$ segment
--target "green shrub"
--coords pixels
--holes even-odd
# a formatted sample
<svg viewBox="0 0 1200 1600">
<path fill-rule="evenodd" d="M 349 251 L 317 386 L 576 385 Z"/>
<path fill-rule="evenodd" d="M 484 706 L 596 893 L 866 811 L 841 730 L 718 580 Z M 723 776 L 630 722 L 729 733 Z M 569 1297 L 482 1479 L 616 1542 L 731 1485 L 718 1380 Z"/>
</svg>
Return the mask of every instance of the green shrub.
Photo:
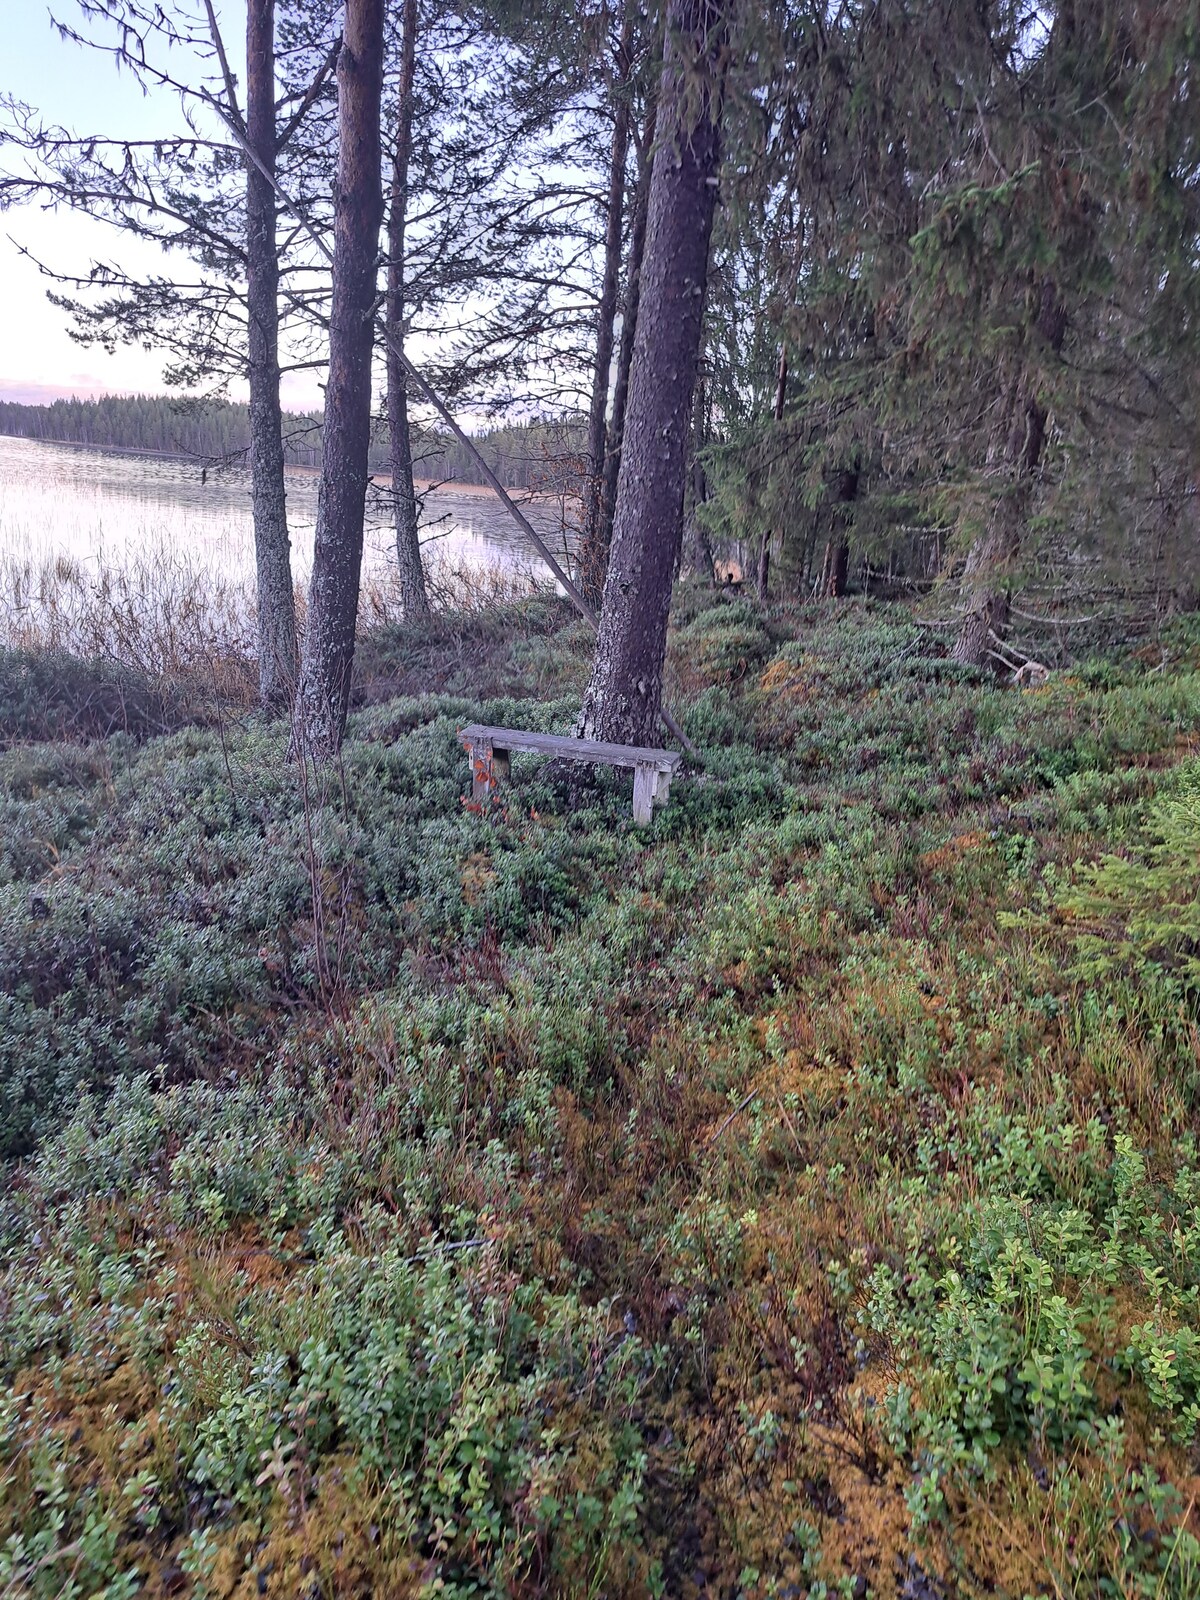
<svg viewBox="0 0 1200 1600">
<path fill-rule="evenodd" d="M 1155 972 L 1173 974 L 1194 995 L 1200 991 L 1200 763 L 1192 761 L 1179 768 L 1174 781 L 1149 807 L 1142 823 L 1121 853 L 1107 854 L 1094 864 L 1081 867 L 1055 900 L 1061 916 L 1067 919 L 1076 940 L 1079 976 L 1090 981 L 1114 971 Z"/>
<path fill-rule="evenodd" d="M 1190 655 L 1168 673 L 1128 659 L 1023 694 L 939 659 L 903 610 L 867 603 L 770 609 L 713 592 L 680 595 L 681 669 L 704 662 L 678 709 L 702 752 L 648 830 L 631 826 L 627 774 L 605 775 L 577 796 L 538 760 L 521 757 L 494 806 L 472 807 L 457 728 L 470 719 L 569 730 L 590 645 L 554 602 L 529 617 L 463 619 L 383 640 L 375 679 L 434 689 L 355 711 L 340 766 L 300 779 L 279 725 L 201 729 L 0 751 L 0 1129 L 15 1164 L 0 1187 L 0 1374 L 14 1398 L 0 1425 L 0 1587 L 53 1591 L 65 1558 L 94 1590 L 164 1581 L 337 1592 L 440 1584 L 445 1592 L 649 1595 L 700 1588 L 747 1597 L 887 1590 L 899 1556 L 906 1586 L 1191 1600 L 1200 1553 L 1179 1495 L 1200 1428 L 1192 811 L 1195 759 L 1173 772 L 1200 707 Z M 988 1541 L 999 1523 L 1027 1565 L 1006 1569 Z"/>
<path fill-rule="evenodd" d="M 621 1418 L 635 1404 L 648 1370 L 646 1352 L 623 1332 L 614 1333 L 605 1308 L 585 1310 L 573 1299 L 487 1288 L 487 1258 L 453 1257 L 435 1250 L 412 1261 L 385 1247 L 370 1259 L 353 1253 L 336 1237 L 325 1247 L 301 1291 L 306 1307 L 291 1342 L 275 1344 L 229 1374 L 217 1400 L 211 1402 L 211 1340 L 198 1333 L 180 1357 L 174 1427 L 190 1456 L 192 1476 L 222 1496 L 252 1508 L 277 1491 L 302 1452 L 309 1470 L 328 1450 L 350 1446 L 367 1477 L 386 1481 L 398 1526 L 417 1549 L 434 1549 L 444 1593 L 506 1595 L 549 1543 L 569 1568 L 583 1556 L 600 1570 L 622 1568 L 624 1539 L 638 1520 L 644 1463 L 638 1432 Z"/>
</svg>

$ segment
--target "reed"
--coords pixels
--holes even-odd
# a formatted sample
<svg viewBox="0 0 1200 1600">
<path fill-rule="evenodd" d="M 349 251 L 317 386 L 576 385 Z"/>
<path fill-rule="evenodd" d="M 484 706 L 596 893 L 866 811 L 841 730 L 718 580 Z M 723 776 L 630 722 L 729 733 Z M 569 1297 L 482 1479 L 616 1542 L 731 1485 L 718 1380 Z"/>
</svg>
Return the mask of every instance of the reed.
<svg viewBox="0 0 1200 1600">
<path fill-rule="evenodd" d="M 85 561 L 66 555 L 43 561 L 19 555 L 0 555 L 0 647 L 111 664 L 158 684 L 187 685 L 216 694 L 226 704 L 251 706 L 256 692 L 256 620 L 253 582 L 243 576 L 227 577 L 184 556 L 161 550 L 119 562 Z M 550 583 L 530 570 L 487 567 L 433 556 L 426 565 L 429 594 L 434 613 L 478 614 L 491 608 L 554 591 Z M 360 637 L 405 619 L 397 574 L 388 566 L 364 573 L 358 619 Z M 307 610 L 303 586 L 296 585 L 297 623 L 302 637 Z"/>
<path fill-rule="evenodd" d="M 508 568 L 474 563 L 427 551 L 424 557 L 427 592 L 434 613 L 475 614 L 519 601 L 554 594 L 555 588 L 551 578 L 530 568 Z M 360 595 L 358 624 L 360 635 L 382 626 L 391 626 L 406 619 L 397 571 L 391 565 L 370 569 L 364 574 Z"/>
</svg>

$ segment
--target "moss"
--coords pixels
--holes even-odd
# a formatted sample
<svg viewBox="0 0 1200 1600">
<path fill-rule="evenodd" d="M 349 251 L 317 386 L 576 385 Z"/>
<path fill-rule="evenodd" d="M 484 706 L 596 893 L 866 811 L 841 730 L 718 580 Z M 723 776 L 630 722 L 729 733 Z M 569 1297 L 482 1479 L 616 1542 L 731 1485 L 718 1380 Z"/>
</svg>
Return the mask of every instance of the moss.
<svg viewBox="0 0 1200 1600">
<path fill-rule="evenodd" d="M 688 595 L 672 648 L 691 676 L 679 707 L 704 759 L 646 833 L 631 828 L 625 782 L 603 781 L 571 811 L 536 761 L 519 762 L 494 815 L 468 811 L 457 725 L 469 718 L 569 727 L 582 647 L 552 607 L 470 624 L 503 672 L 430 686 L 355 712 L 342 772 L 304 793 L 276 728 L 186 728 L 164 737 L 16 747 L 0 755 L 0 1082 L 10 1161 L 0 1206 L 0 1363 L 10 1387 L 0 1418 L 0 1585 L 51 1594 L 67 1561 L 96 1592 L 709 1595 L 1005 1593 L 1190 1596 L 1200 1560 L 1192 1487 L 1199 1387 L 1194 949 L 1190 916 L 1192 735 L 1200 694 L 1190 633 L 1167 663 L 1114 658 L 1022 694 L 932 660 L 903 610 L 862 605 L 774 612 Z"/>
</svg>

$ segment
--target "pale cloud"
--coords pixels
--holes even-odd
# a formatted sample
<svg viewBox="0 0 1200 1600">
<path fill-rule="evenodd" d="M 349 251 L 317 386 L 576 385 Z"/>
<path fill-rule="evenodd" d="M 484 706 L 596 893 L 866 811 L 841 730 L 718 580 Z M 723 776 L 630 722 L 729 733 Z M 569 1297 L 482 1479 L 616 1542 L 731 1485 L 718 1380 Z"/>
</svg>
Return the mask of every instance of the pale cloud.
<svg viewBox="0 0 1200 1600">
<path fill-rule="evenodd" d="M 0 214 L 0 397 L 14 399 L 27 394 L 43 401 L 61 396 L 164 391 L 164 353 L 123 345 L 110 355 L 98 346 L 82 346 L 69 336 L 69 314 L 49 303 L 46 289 L 55 287 L 22 252 L 22 247 L 55 272 L 85 276 L 93 261 L 117 262 L 128 274 L 162 274 L 182 259 L 77 212 L 50 212 L 29 204 Z M 5 16 L 5 47 L 0 69 L 0 88 L 34 107 L 46 121 L 64 125 L 77 132 L 141 138 L 174 131 L 182 126 L 177 100 L 167 92 L 144 95 L 128 71 L 118 71 L 112 59 L 62 40 L 53 28 L 48 8 L 32 0 L 0 0 Z M 285 405 L 300 410 L 321 404 L 321 393 L 315 375 L 305 373 L 286 376 L 283 387 Z M 54 11 L 76 26 L 81 19 L 75 0 L 54 0 Z M 241 44 L 231 28 L 230 47 Z M 234 386 L 231 396 L 244 399 Z"/>
<path fill-rule="evenodd" d="M 69 316 L 47 300 L 48 280 L 18 248 L 20 244 L 57 271 L 86 273 L 91 260 L 119 257 L 126 268 L 136 265 L 136 242 L 119 236 L 112 229 L 75 213 L 44 213 L 28 206 L 5 215 L 5 235 L 0 240 L 0 298 L 4 327 L 0 351 L 0 384 L 7 392 L 20 385 L 45 387 L 57 394 L 92 395 L 109 392 L 160 392 L 163 388 L 163 357 L 136 347 L 122 347 L 110 356 L 100 347 L 83 347 L 68 336 Z M 162 271 L 163 252 L 146 249 L 143 265 Z"/>
</svg>

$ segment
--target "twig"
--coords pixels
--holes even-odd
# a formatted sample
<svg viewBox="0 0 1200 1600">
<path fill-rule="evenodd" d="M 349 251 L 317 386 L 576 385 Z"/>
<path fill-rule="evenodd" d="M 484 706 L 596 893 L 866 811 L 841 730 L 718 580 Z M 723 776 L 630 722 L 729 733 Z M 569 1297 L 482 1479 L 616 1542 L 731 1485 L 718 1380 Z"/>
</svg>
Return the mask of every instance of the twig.
<svg viewBox="0 0 1200 1600">
<path fill-rule="evenodd" d="M 1099 613 L 1081 617 L 1061 617 L 1029 612 L 1010 604 L 1011 613 L 1023 620 L 1051 627 L 1062 627 L 1079 626 L 1098 621 L 1110 620 Z"/>
<path fill-rule="evenodd" d="M 776 1095 L 776 1105 L 783 1123 L 792 1137 L 799 1152 L 804 1155 L 804 1147 L 793 1123 L 780 1097 Z"/>
<path fill-rule="evenodd" d="M 717 1142 L 736 1119 L 754 1100 L 761 1098 L 761 1092 L 753 1089 L 743 1099 L 730 1113 L 715 1132 L 705 1142 L 704 1147 L 708 1148 Z"/>
<path fill-rule="evenodd" d="M 277 138 L 276 143 L 277 153 L 284 149 L 310 109 L 330 75 L 336 68 L 343 41 L 340 33 L 327 55 L 313 81 L 304 95 L 298 108 Z"/>
</svg>

